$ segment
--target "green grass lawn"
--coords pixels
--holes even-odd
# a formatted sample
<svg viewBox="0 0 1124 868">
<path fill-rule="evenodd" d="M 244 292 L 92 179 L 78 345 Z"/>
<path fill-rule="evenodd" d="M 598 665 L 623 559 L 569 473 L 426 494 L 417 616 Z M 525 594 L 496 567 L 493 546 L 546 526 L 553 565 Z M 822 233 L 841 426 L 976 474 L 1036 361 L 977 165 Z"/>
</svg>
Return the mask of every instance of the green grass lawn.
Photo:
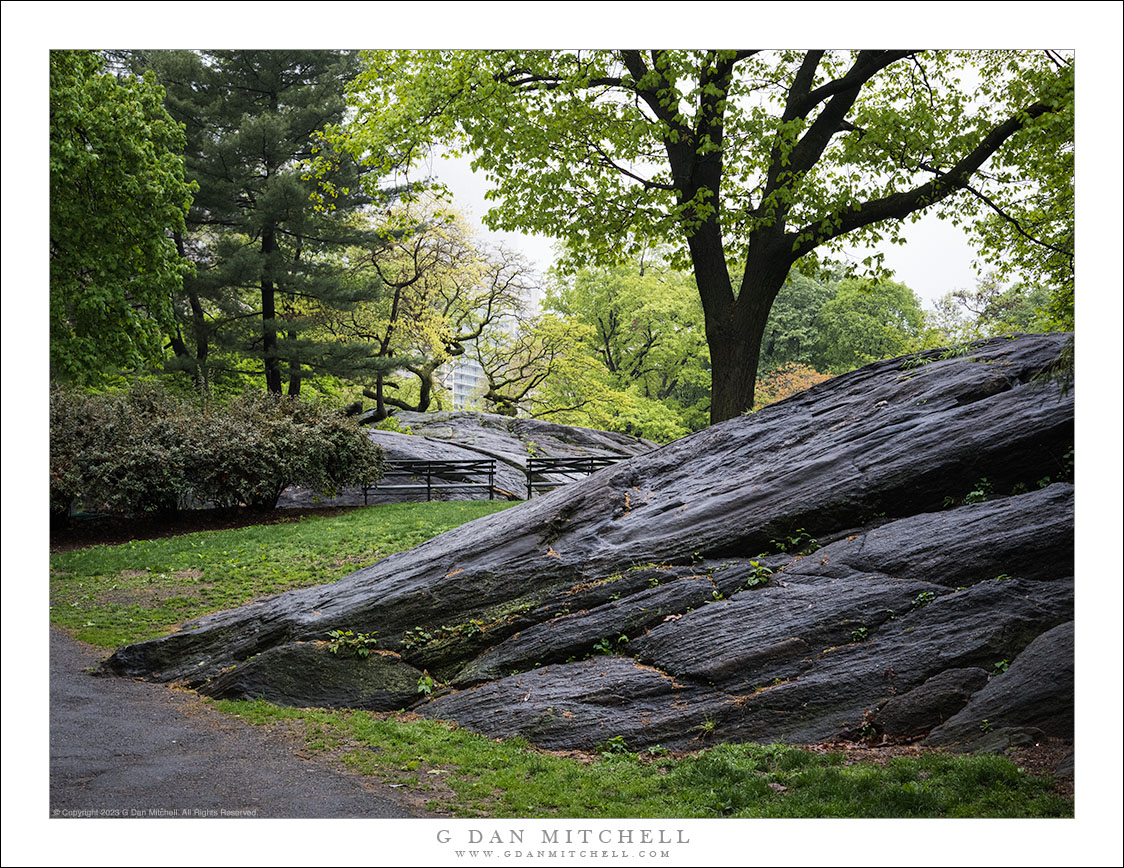
<svg viewBox="0 0 1124 868">
<path fill-rule="evenodd" d="M 176 624 L 208 613 L 236 607 L 254 599 L 292 589 L 331 582 L 391 554 L 411 548 L 453 527 L 515 505 L 506 501 L 461 501 L 457 502 L 405 503 L 367 507 L 336 516 L 306 518 L 298 522 L 255 526 L 232 530 L 199 532 L 164 539 L 140 540 L 116 546 L 95 546 L 51 556 L 51 621 L 86 642 L 110 648 L 166 634 Z"/>
<path fill-rule="evenodd" d="M 359 711 L 283 708 L 263 702 L 221 702 L 214 706 L 256 724 L 294 727 L 309 749 L 380 780 L 410 788 L 434 811 L 469 817 L 1072 817 L 1073 802 L 1051 794 L 1049 780 L 1027 775 L 1005 756 L 968 757 L 934 754 L 852 763 L 844 753 L 824 753 L 776 745 L 720 745 L 677 757 L 657 748 L 635 753 L 617 739 L 595 755 L 559 755 L 538 750 L 521 739 L 493 740 L 442 722 L 421 720 L 412 715 L 378 715 Z M 285 590 L 328 582 L 465 522 L 510 506 L 503 501 L 378 505 L 343 515 L 78 550 L 51 556 L 51 621 L 82 640 L 108 648 L 164 634 L 182 621 Z"/>
<path fill-rule="evenodd" d="M 619 743 L 606 745 L 600 755 L 570 756 L 541 751 L 519 738 L 493 740 L 444 722 L 358 711 L 283 708 L 260 701 L 218 701 L 216 707 L 259 725 L 294 725 L 309 748 L 341 761 L 345 766 L 423 795 L 427 809 L 460 817 L 648 818 L 971 817 L 1072 817 L 1072 803 L 1050 793 L 1050 781 L 1025 774 L 1007 757 L 929 754 L 888 759 L 885 763 L 851 762 L 843 752 L 821 753 L 783 745 L 723 744 L 677 757 L 657 747 L 635 754 Z"/>
</svg>

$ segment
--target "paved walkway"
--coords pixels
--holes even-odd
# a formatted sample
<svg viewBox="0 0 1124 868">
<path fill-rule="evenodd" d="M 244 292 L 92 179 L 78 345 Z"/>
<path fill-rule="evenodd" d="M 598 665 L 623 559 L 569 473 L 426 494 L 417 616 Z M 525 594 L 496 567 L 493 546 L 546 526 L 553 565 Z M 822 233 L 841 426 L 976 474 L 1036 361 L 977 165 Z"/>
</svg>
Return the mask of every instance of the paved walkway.
<svg viewBox="0 0 1124 868">
<path fill-rule="evenodd" d="M 74 816 L 339 818 L 343 817 L 406 818 L 416 813 L 361 777 L 340 772 L 296 755 L 301 745 L 290 735 L 251 725 L 212 709 L 190 692 L 122 678 L 89 676 L 86 671 L 101 659 L 100 653 L 52 629 L 50 636 L 50 814 L 54 817 Z"/>
</svg>

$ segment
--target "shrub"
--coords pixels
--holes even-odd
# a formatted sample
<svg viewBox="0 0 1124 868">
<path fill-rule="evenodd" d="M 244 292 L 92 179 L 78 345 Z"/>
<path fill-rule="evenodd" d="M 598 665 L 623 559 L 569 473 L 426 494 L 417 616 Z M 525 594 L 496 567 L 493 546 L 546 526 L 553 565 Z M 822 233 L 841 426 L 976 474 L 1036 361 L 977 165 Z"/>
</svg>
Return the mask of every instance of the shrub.
<svg viewBox="0 0 1124 868">
<path fill-rule="evenodd" d="M 224 505 L 244 504 L 261 509 L 273 509 L 282 491 L 291 484 L 301 484 L 329 497 L 346 484 L 364 484 L 382 478 L 383 451 L 370 440 L 355 420 L 323 405 L 260 392 L 248 392 L 235 399 L 221 417 L 212 418 L 208 430 L 209 442 L 206 451 L 213 458 L 202 478 L 205 498 Z"/>
<path fill-rule="evenodd" d="M 787 362 L 760 378 L 756 384 L 754 410 L 756 410 L 807 389 L 831 378 L 831 374 L 820 372 L 804 364 Z"/>
<path fill-rule="evenodd" d="M 246 506 L 273 509 L 281 492 L 291 484 L 302 484 L 324 494 L 336 494 L 344 484 L 361 484 L 381 478 L 383 455 L 354 421 L 325 405 L 259 393 L 248 393 L 234 399 L 227 407 L 201 412 L 154 386 L 141 386 L 122 394 L 85 395 L 73 390 L 55 389 L 51 396 L 51 516 L 65 515 L 77 498 L 89 509 L 128 514 L 156 511 L 169 512 L 189 505 Z"/>
<path fill-rule="evenodd" d="M 87 443 L 89 433 L 96 429 L 88 423 L 88 417 L 84 410 L 84 396 L 73 390 L 53 389 L 50 398 L 49 433 L 50 493 L 49 497 L 52 521 L 65 516 L 82 489 L 82 455 L 88 451 Z"/>
<path fill-rule="evenodd" d="M 185 406 L 156 386 L 144 385 L 125 393 L 86 395 L 76 390 L 53 389 L 50 404 L 51 503 L 53 516 L 65 515 L 76 498 L 98 510 L 131 514 L 149 511 L 174 512 L 190 494 L 187 475 L 194 461 L 192 435 L 199 426 Z"/>
</svg>

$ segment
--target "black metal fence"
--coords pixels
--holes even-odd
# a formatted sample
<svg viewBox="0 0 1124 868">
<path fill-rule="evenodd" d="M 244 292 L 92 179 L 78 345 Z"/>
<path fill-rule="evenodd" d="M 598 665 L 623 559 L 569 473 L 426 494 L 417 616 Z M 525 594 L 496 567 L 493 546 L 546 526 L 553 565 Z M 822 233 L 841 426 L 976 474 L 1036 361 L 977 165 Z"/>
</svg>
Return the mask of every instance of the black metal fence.
<svg viewBox="0 0 1124 868">
<path fill-rule="evenodd" d="M 571 458 L 552 458 L 546 459 L 532 458 L 527 461 L 526 475 L 528 500 L 532 498 L 536 490 L 542 491 L 559 487 L 575 481 L 574 477 L 586 476 L 625 459 L 625 456 L 592 456 Z M 555 477 L 564 476 L 562 480 L 546 478 L 548 474 Z"/>
<path fill-rule="evenodd" d="M 432 500 L 434 492 L 486 489 L 490 500 L 495 498 L 495 460 L 472 460 L 460 461 L 438 460 L 398 460 L 386 462 L 383 478 L 378 482 L 363 487 L 364 503 L 368 504 L 368 493 L 376 491 L 426 491 L 426 501 Z M 388 483 L 388 479 L 401 480 Z"/>
<path fill-rule="evenodd" d="M 496 460 L 419 460 L 386 461 L 383 478 L 379 482 L 363 486 L 364 504 L 368 504 L 370 493 L 379 491 L 426 492 L 426 501 L 432 501 L 435 492 L 486 490 L 490 500 L 496 497 L 495 474 Z M 623 460 L 625 456 L 590 456 L 566 458 L 529 458 L 526 467 L 527 498 L 531 499 L 536 491 L 541 492 L 562 486 Z M 506 496 L 512 496 L 506 492 L 500 492 Z"/>
</svg>

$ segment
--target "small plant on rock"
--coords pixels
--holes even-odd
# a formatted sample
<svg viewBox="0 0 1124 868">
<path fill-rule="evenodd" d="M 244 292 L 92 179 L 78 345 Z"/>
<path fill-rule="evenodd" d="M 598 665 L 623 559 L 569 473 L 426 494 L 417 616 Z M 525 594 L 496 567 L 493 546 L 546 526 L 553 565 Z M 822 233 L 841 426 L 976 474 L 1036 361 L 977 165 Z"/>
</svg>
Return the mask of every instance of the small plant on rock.
<svg viewBox="0 0 1124 868">
<path fill-rule="evenodd" d="M 601 747 L 600 752 L 603 757 L 608 758 L 629 755 L 631 752 L 623 736 L 617 736 L 609 738 Z"/>
<path fill-rule="evenodd" d="M 760 562 L 755 560 L 750 560 L 750 566 L 754 569 L 746 583 L 746 588 L 751 588 L 767 583 L 773 574 L 773 570 L 760 564 Z"/>
<path fill-rule="evenodd" d="M 424 646 L 433 640 L 433 634 L 424 630 L 420 627 L 415 628 L 405 632 L 402 642 L 402 649 L 409 650 Z"/>
<path fill-rule="evenodd" d="M 921 608 L 933 602 L 935 598 L 934 592 L 921 592 L 916 596 L 912 602 L 912 608 Z"/>
<path fill-rule="evenodd" d="M 418 679 L 417 688 L 418 693 L 422 694 L 428 697 L 432 694 L 435 688 L 439 686 L 439 682 L 430 675 L 428 671 L 424 671 L 422 676 Z"/>
<path fill-rule="evenodd" d="M 691 729 L 699 733 L 697 739 L 705 739 L 710 737 L 714 734 L 717 725 L 715 719 L 708 715 L 704 717 L 703 722 Z"/>
<path fill-rule="evenodd" d="M 819 548 L 818 541 L 803 528 L 799 528 L 780 539 L 772 539 L 771 543 L 777 552 L 786 552 L 794 554 L 809 554 Z"/>
<path fill-rule="evenodd" d="M 614 644 L 610 638 L 604 637 L 594 644 L 593 648 L 594 652 L 608 655 L 614 653 L 615 649 Z M 629 641 L 629 637 L 624 634 L 620 634 L 615 642 L 617 646 L 625 644 Z"/>
<path fill-rule="evenodd" d="M 478 635 L 484 632 L 484 624 L 479 620 L 473 619 L 460 626 L 462 627 L 461 633 L 466 637 L 470 637 Z"/>
<path fill-rule="evenodd" d="M 397 418 L 393 416 L 388 416 L 379 422 L 374 426 L 377 430 L 388 431 L 408 435 L 414 434 L 413 429 L 406 425 L 401 424 Z"/>
<path fill-rule="evenodd" d="M 335 655 L 342 649 L 364 658 L 368 656 L 377 644 L 377 633 L 356 633 L 350 630 L 333 630 L 328 633 L 329 639 L 328 650 Z"/>
<path fill-rule="evenodd" d="M 971 352 L 971 346 L 967 343 L 961 343 L 949 347 L 941 354 L 940 359 L 945 360 L 966 355 Z"/>
<path fill-rule="evenodd" d="M 964 501 L 966 504 L 979 503 L 988 500 L 992 493 L 992 484 L 985 478 L 981 478 L 975 485 L 973 489 L 965 496 Z"/>
</svg>

